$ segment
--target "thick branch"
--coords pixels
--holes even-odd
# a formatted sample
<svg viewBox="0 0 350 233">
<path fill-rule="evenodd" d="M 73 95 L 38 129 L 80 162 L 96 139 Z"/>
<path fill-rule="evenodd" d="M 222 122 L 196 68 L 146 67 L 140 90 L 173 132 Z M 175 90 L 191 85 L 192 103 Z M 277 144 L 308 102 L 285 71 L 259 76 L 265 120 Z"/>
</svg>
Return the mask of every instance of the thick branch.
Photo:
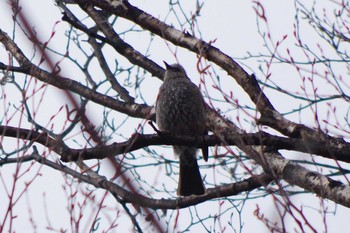
<svg viewBox="0 0 350 233">
<path fill-rule="evenodd" d="M 350 208 L 350 186 L 337 181 L 320 174 L 312 171 L 301 166 L 289 160 L 284 159 L 283 157 L 278 154 L 274 153 L 264 153 L 264 157 L 263 160 L 266 161 L 265 166 L 263 166 L 265 171 L 269 171 L 268 174 L 274 173 L 274 176 L 280 177 L 292 185 L 296 185 L 309 191 L 314 193 L 323 198 L 329 199 L 337 203 Z"/>
<path fill-rule="evenodd" d="M 248 146 L 248 145 L 263 146 L 277 150 L 281 149 L 298 151 L 322 156 L 328 158 L 346 162 L 350 162 L 349 149 L 350 151 L 350 145 L 341 151 L 336 148 L 331 148 L 317 141 L 307 141 L 299 139 L 293 139 L 276 136 L 261 132 L 260 133 L 236 134 L 226 134 L 221 136 L 220 138 L 214 135 L 200 137 L 178 136 L 166 134 L 156 135 L 146 135 L 136 134 L 128 140 L 124 142 L 116 143 L 106 146 L 98 147 L 89 149 L 77 150 L 73 152 L 71 158 L 62 157 L 62 161 L 74 161 L 80 159 L 86 160 L 89 159 L 100 159 L 130 152 L 152 145 L 184 145 L 195 146 L 199 148 L 206 146 L 211 146 L 222 145 L 223 140 L 225 141 L 224 145 L 236 146 L 242 144 Z"/>
<path fill-rule="evenodd" d="M 330 179 L 325 176 L 309 170 L 293 162 L 282 157 L 277 150 L 272 150 L 268 152 L 263 150 L 263 147 L 259 146 L 248 146 L 240 142 L 237 146 L 246 153 L 247 156 L 254 160 L 263 167 L 264 171 L 276 179 L 283 179 L 292 184 L 298 185 L 298 186 L 325 198 L 332 200 L 335 202 L 345 206 L 350 207 L 350 186 L 346 186 L 340 182 Z M 237 127 L 214 111 L 210 111 L 209 114 L 210 123 L 214 125 L 211 127 L 220 132 L 237 132 Z M 348 150 L 344 150 L 344 157 L 348 159 Z"/>
<path fill-rule="evenodd" d="M 54 139 L 50 137 L 47 133 L 40 133 L 36 131 L 20 128 L 9 126 L 0 126 L 0 134 L 2 137 L 6 137 L 19 138 L 21 139 L 30 141 L 32 143 L 36 142 L 46 147 L 60 155 L 70 154 L 72 153 L 71 149 L 64 144 L 60 139 Z M 4 163 L 11 161 L 12 160 L 5 159 Z M 24 158 L 20 158 L 21 161 Z"/>
<path fill-rule="evenodd" d="M 74 177 L 97 188 L 101 188 L 109 191 L 114 195 L 118 196 L 120 201 L 127 203 L 131 203 L 134 205 L 156 209 L 176 209 L 189 207 L 215 198 L 233 196 L 246 191 L 251 191 L 264 185 L 265 186 L 273 180 L 266 174 L 257 175 L 239 182 L 208 189 L 204 195 L 184 197 L 175 199 L 154 199 L 135 193 L 129 191 L 112 182 L 107 180 L 103 177 L 96 177 L 96 178 L 86 175 L 80 173 L 63 165 L 58 164 L 44 158 L 33 152 L 33 159 L 54 169 L 61 171 Z"/>
<path fill-rule="evenodd" d="M 183 47 L 200 55 L 217 64 L 229 73 L 242 87 L 248 94 L 259 110 L 259 111 L 263 112 L 265 108 L 273 109 L 272 105 L 259 87 L 258 82 L 250 77 L 232 58 L 222 52 L 217 48 L 206 42 L 198 39 L 189 34 L 178 30 L 168 25 L 149 14 L 133 6 L 127 1 L 112 1 L 114 2 L 97 0 L 92 0 L 88 2 L 106 11 L 134 22 L 143 28 L 165 39 L 178 46 Z M 77 0 L 77 2 L 82 5 L 86 4 L 86 2 L 81 0 Z"/>
<path fill-rule="evenodd" d="M 260 124 L 265 124 L 290 137 L 297 138 L 309 139 L 313 140 L 317 139 L 332 147 L 338 147 L 338 149 L 346 148 L 347 146 L 344 140 L 331 137 L 323 132 L 312 129 L 302 124 L 298 124 L 290 121 L 282 116 L 278 111 L 277 112 L 261 89 L 254 75 L 249 75 L 230 57 L 222 52 L 217 48 L 206 42 L 198 39 L 189 34 L 178 30 L 168 25 L 156 18 L 131 5 L 128 1 L 119 0 L 111 1 L 91 0 L 89 3 L 93 4 L 106 11 L 130 20 L 141 26 L 143 28 L 171 42 L 176 45 L 187 49 L 194 52 L 203 57 L 213 62 L 229 73 L 246 92 L 254 103 L 261 114 Z M 78 3 L 83 4 L 86 3 L 81 0 L 77 0 Z"/>
<path fill-rule="evenodd" d="M 5 47 L 15 58 L 20 65 L 20 66 L 15 69 L 11 69 L 11 67 L 5 66 L 0 67 L 10 70 L 14 70 L 18 72 L 24 73 L 35 77 L 41 81 L 61 89 L 70 91 L 90 100 L 96 103 L 110 108 L 122 113 L 124 113 L 132 117 L 144 118 L 145 119 L 150 119 L 151 116 L 150 113 L 153 108 L 144 104 L 127 103 L 120 101 L 112 97 L 101 94 L 83 85 L 78 82 L 71 79 L 62 77 L 55 73 L 50 73 L 36 66 L 32 63 L 28 59 L 17 45 L 8 37 L 6 33 L 0 30 L 0 41 Z"/>
<path fill-rule="evenodd" d="M 350 145 L 346 148 L 341 149 L 333 148 L 316 141 L 308 141 L 300 139 L 293 139 L 271 135 L 265 132 L 241 134 L 225 134 L 220 137 L 213 135 L 199 137 L 179 136 L 162 133 L 159 135 L 154 134 L 150 135 L 135 134 L 127 141 L 118 143 L 116 142 L 110 145 L 92 148 L 78 149 L 72 149 L 68 147 L 60 140 L 51 138 L 45 133 L 40 133 L 35 131 L 7 126 L 0 126 L 0 134 L 4 136 L 24 139 L 39 143 L 51 149 L 61 156 L 62 161 L 76 161 L 80 159 L 84 160 L 93 159 L 100 159 L 130 152 L 152 145 L 188 145 L 200 148 L 204 146 L 214 146 L 223 144 L 232 146 L 243 145 L 265 146 L 270 149 L 281 150 L 279 149 L 291 150 L 318 155 L 328 158 L 346 162 L 350 162 L 350 158 L 349 153 L 350 149 Z"/>
</svg>

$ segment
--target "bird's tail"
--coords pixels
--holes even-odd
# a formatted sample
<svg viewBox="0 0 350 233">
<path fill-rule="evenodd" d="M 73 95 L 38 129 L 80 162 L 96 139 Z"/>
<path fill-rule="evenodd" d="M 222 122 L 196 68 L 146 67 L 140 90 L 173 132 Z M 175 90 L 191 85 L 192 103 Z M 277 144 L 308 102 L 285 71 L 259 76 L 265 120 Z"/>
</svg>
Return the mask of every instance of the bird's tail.
<svg viewBox="0 0 350 233">
<path fill-rule="evenodd" d="M 177 155 L 179 155 L 180 163 L 179 178 L 177 194 L 180 196 L 201 195 L 205 193 L 205 189 L 201 175 L 199 169 L 197 161 L 196 154 L 197 149 L 193 147 L 174 146 L 174 150 Z"/>
</svg>

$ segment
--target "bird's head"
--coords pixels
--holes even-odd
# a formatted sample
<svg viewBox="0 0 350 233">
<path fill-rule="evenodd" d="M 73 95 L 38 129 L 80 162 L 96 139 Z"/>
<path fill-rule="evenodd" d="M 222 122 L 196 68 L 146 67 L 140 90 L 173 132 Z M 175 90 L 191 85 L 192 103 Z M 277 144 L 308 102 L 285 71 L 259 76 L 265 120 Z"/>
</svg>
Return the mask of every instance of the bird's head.
<svg viewBox="0 0 350 233">
<path fill-rule="evenodd" d="M 184 78 L 188 78 L 186 72 L 183 67 L 179 64 L 173 64 L 171 65 L 167 64 L 164 60 L 164 63 L 166 67 L 165 75 L 164 77 L 164 81 L 167 81 L 173 79 Z"/>
</svg>

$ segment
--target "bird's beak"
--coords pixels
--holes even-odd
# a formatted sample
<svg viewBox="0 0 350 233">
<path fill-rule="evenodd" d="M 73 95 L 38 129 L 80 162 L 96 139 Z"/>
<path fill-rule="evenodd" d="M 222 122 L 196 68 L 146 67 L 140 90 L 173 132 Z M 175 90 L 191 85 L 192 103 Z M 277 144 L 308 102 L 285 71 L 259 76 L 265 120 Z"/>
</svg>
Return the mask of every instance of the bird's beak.
<svg viewBox="0 0 350 233">
<path fill-rule="evenodd" d="M 166 69 L 169 69 L 171 66 L 167 63 L 164 61 L 163 60 L 164 65 L 165 63 Z"/>
</svg>

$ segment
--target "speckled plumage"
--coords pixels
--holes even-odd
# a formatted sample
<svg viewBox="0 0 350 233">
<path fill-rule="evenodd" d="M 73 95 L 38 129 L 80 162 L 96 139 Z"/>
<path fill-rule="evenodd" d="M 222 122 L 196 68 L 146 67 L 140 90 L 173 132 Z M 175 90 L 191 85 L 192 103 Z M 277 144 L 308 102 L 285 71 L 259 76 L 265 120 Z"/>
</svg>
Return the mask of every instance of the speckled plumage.
<svg viewBox="0 0 350 233">
<path fill-rule="evenodd" d="M 205 106 L 203 97 L 198 87 L 190 81 L 181 65 L 177 64 L 169 65 L 165 63 L 167 67 L 164 79 L 164 82 L 160 88 L 156 104 L 156 123 L 161 131 L 179 135 L 184 135 L 195 136 L 207 134 L 205 119 Z M 179 156 L 180 162 L 180 170 L 178 188 L 178 195 L 186 196 L 194 194 L 198 195 L 203 194 L 205 190 L 198 166 L 196 155 L 197 147 L 181 146 L 173 146 L 175 154 Z M 203 148 L 203 156 L 206 161 L 207 159 L 207 148 Z"/>
</svg>

